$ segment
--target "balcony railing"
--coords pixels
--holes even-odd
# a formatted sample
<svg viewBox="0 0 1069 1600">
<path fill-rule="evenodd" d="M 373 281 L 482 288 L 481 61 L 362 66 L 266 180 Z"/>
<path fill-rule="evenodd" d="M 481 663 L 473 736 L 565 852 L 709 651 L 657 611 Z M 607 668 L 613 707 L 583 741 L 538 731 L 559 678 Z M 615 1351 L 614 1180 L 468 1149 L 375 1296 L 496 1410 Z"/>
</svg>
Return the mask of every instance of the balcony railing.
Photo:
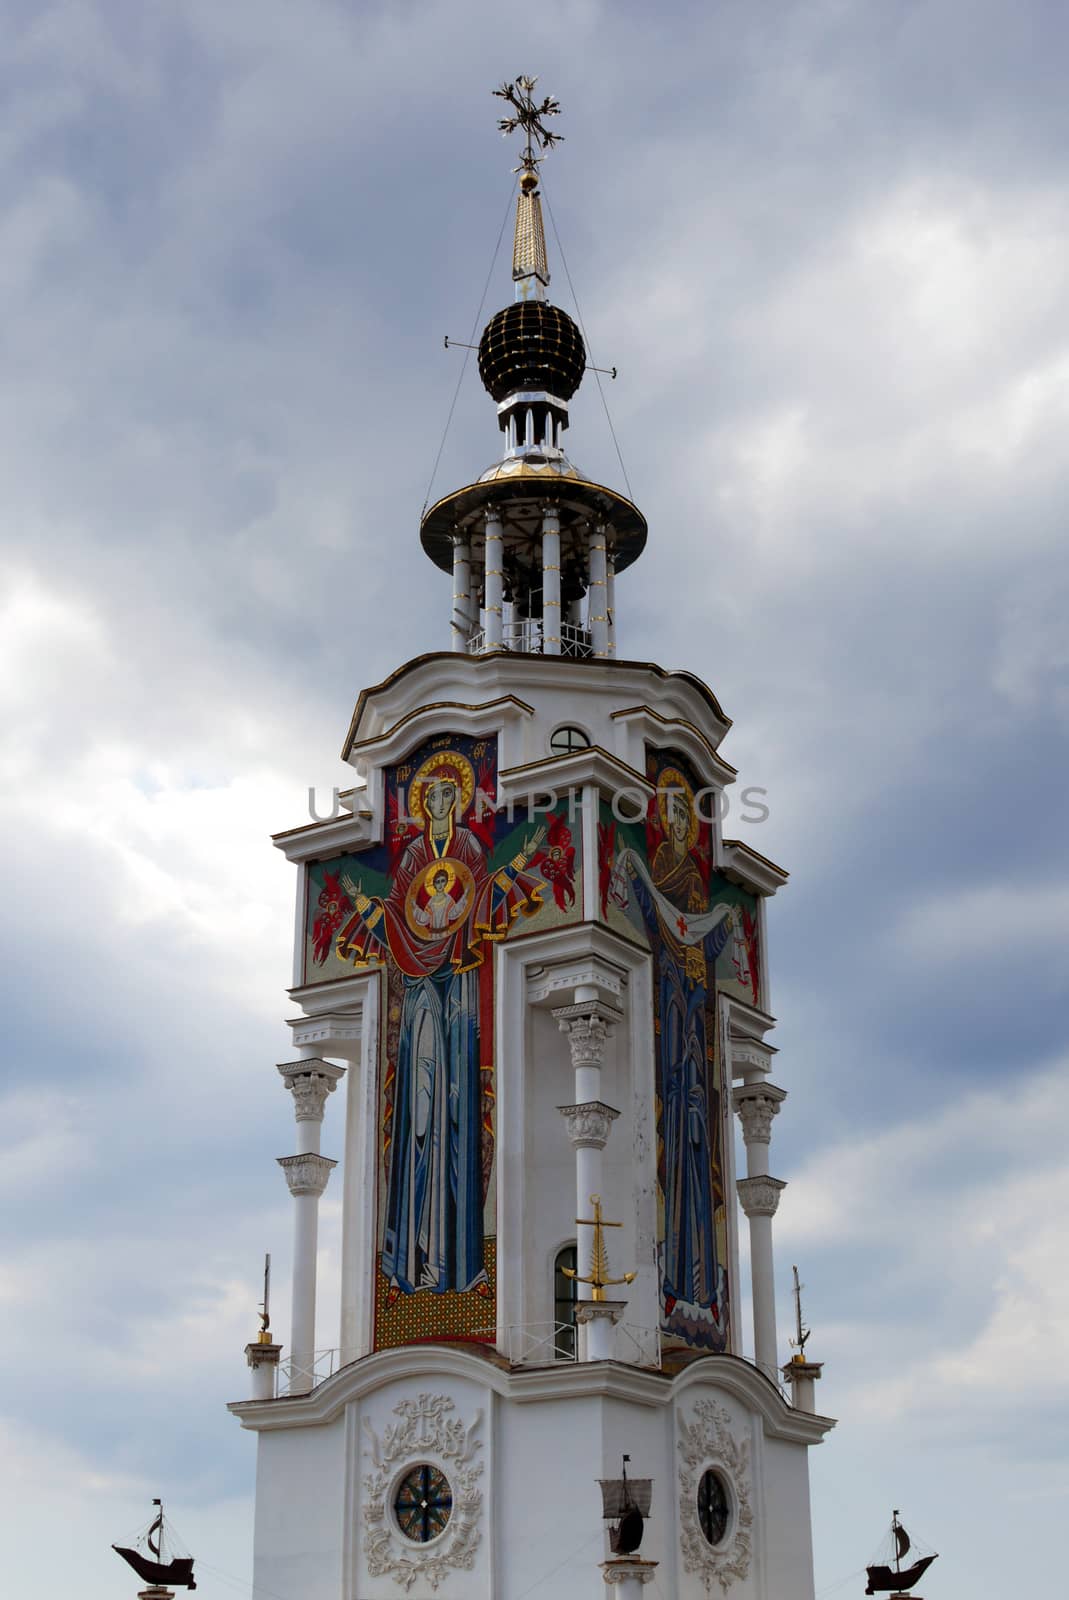
<svg viewBox="0 0 1069 1600">
<path fill-rule="evenodd" d="M 307 1366 L 299 1366 L 292 1358 L 278 1363 L 278 1396 L 307 1392 L 332 1376 L 340 1364 L 340 1350 L 336 1347 L 316 1351 L 312 1363 Z"/>
<path fill-rule="evenodd" d="M 585 658 L 593 655 L 593 645 L 590 630 L 562 621 L 561 628 L 561 654 L 564 656 Z"/>
<path fill-rule="evenodd" d="M 540 619 L 523 619 L 503 624 L 502 647 L 507 652 L 545 654 L 542 623 Z M 592 637 L 588 629 L 564 621 L 560 626 L 561 656 L 575 658 L 587 658 L 593 655 Z M 480 628 L 471 633 L 467 641 L 467 653 L 475 655 L 486 653 L 486 629 Z"/>
<path fill-rule="evenodd" d="M 475 1337 L 495 1345 L 513 1367 L 577 1363 L 578 1353 L 575 1324 L 556 1321 L 477 1330 Z M 280 1397 L 310 1392 L 340 1369 L 341 1364 L 339 1347 L 318 1350 L 311 1365 L 299 1367 L 290 1359 L 279 1364 L 277 1393 Z M 658 1330 L 620 1322 L 615 1329 L 615 1359 L 632 1365 L 659 1368 L 661 1363 L 660 1336 Z"/>
</svg>

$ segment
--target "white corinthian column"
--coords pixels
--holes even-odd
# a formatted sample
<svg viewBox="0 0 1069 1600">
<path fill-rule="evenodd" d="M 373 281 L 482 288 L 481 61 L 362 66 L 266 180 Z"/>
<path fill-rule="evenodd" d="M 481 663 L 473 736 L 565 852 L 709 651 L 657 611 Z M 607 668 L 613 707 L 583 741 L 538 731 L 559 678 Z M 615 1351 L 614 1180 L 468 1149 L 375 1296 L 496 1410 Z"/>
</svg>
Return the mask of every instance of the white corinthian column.
<svg viewBox="0 0 1069 1600">
<path fill-rule="evenodd" d="M 741 1121 L 747 1157 L 747 1177 L 737 1181 L 736 1188 L 749 1224 L 755 1363 L 774 1383 L 778 1378 L 775 1284 L 772 1241 L 772 1223 L 785 1182 L 768 1175 L 768 1158 L 772 1121 L 786 1095 L 786 1091 L 766 1082 L 752 1082 L 738 1086 L 733 1092 L 733 1103 Z"/>
<path fill-rule="evenodd" d="M 314 1382 L 316 1299 L 316 1270 L 319 1201 L 336 1162 L 319 1154 L 320 1134 L 326 1099 L 347 1069 L 314 1057 L 281 1064 L 277 1067 L 287 1088 L 292 1093 L 297 1127 L 297 1154 L 279 1159 L 294 1201 L 294 1232 L 291 1320 L 291 1393 L 309 1392 Z"/>
<path fill-rule="evenodd" d="M 601 1072 L 612 1027 L 621 1020 L 621 1013 L 598 998 L 595 990 L 590 998 L 584 998 L 584 989 L 576 988 L 577 1003 L 552 1011 L 562 1033 L 567 1034 L 575 1077 L 575 1103 L 559 1107 L 576 1157 L 576 1218 L 591 1216 L 591 1196 L 602 1194 L 602 1154 L 619 1111 L 601 1100 Z M 577 1272 L 580 1278 L 591 1276 L 593 1258 L 593 1228 L 577 1228 Z M 611 1352 L 602 1345 L 611 1330 L 599 1328 L 585 1345 L 590 1359 L 603 1359 Z M 592 1300 L 592 1286 L 581 1282 L 577 1284 L 577 1298 L 581 1301 Z"/>
</svg>

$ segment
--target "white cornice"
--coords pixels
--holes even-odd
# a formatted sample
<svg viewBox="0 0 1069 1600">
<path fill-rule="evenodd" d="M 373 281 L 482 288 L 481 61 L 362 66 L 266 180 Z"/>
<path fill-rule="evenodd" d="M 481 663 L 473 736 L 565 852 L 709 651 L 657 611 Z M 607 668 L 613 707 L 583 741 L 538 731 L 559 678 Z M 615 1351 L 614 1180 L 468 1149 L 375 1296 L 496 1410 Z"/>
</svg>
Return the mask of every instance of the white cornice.
<svg viewBox="0 0 1069 1600">
<path fill-rule="evenodd" d="M 789 875 L 785 869 L 763 856 L 741 841 L 727 838 L 723 842 L 720 868 L 728 878 L 755 893 L 770 896 L 787 883 Z"/>
<path fill-rule="evenodd" d="M 347 1365 L 307 1395 L 264 1401 L 238 1401 L 228 1407 L 246 1429 L 263 1432 L 328 1424 L 340 1417 L 346 1405 L 400 1380 L 420 1383 L 451 1378 L 478 1383 L 508 1401 L 523 1404 L 594 1397 L 626 1401 L 654 1408 L 669 1406 L 682 1394 L 696 1388 L 715 1388 L 734 1397 L 761 1416 L 765 1436 L 803 1445 L 817 1444 L 834 1425 L 834 1419 L 794 1410 L 769 1380 L 748 1362 L 733 1356 L 709 1356 L 691 1362 L 675 1376 L 614 1362 L 557 1363 L 541 1368 L 511 1369 L 457 1346 L 423 1344 L 378 1352 Z"/>
<path fill-rule="evenodd" d="M 499 771 L 498 776 L 503 798 L 531 795 L 537 791 L 550 790 L 562 794 L 568 790 L 577 790 L 586 784 L 595 785 L 603 795 L 611 796 L 625 789 L 634 789 L 647 801 L 655 792 L 654 787 L 643 774 L 595 744 L 571 753 L 548 757 Z"/>
<path fill-rule="evenodd" d="M 526 969 L 529 1001 L 560 1003 L 561 990 L 587 981 L 611 994 L 621 995 L 626 987 L 627 974 L 640 964 L 649 960 L 649 952 L 598 922 L 584 922 L 519 936 L 499 946 L 503 959 L 520 959 Z M 564 983 L 553 981 L 563 975 Z"/>
<path fill-rule="evenodd" d="M 750 1041 L 765 1045 L 770 1057 L 776 1053 L 776 1048 L 764 1040 L 764 1035 L 776 1025 L 776 1020 L 772 1015 L 730 995 L 723 995 L 721 1002 L 726 1014 L 732 1044 Z"/>
<path fill-rule="evenodd" d="M 347 762 L 355 749 L 381 737 L 407 716 L 429 703 L 480 701 L 485 697 L 525 697 L 541 689 L 579 693 L 584 697 L 597 690 L 624 701 L 646 702 L 653 698 L 664 707 L 665 716 L 693 725 L 699 734 L 703 724 L 710 732 L 709 744 L 715 747 L 731 725 L 710 689 L 692 674 L 668 671 L 652 663 L 617 660 L 581 660 L 564 657 L 521 655 L 503 651 L 477 657 L 447 652 L 427 653 L 408 662 L 382 682 L 360 693 L 341 756 Z"/>
<path fill-rule="evenodd" d="M 446 699 L 430 702 L 402 715 L 380 734 L 349 744 L 347 760 L 364 770 L 401 761 L 420 740 L 424 730 L 427 735 L 440 731 L 444 712 L 450 729 L 474 736 L 489 734 L 512 721 L 523 721 L 535 715 L 534 708 L 514 695 L 508 694 L 475 704 Z"/>
<path fill-rule="evenodd" d="M 290 998 L 301 1007 L 308 1017 L 324 1017 L 329 1014 L 347 1012 L 361 1018 L 369 986 L 380 981 L 380 969 L 375 968 L 329 981 L 295 986 L 288 991 Z"/>
<path fill-rule="evenodd" d="M 312 1046 L 320 1046 L 328 1056 L 343 1060 L 356 1061 L 360 1059 L 362 1049 L 363 1007 L 362 1002 L 351 1010 L 332 1009 L 312 1017 L 304 1016 L 286 1019 L 293 1033 L 293 1043 L 296 1048 Z"/>
<path fill-rule="evenodd" d="M 307 824 L 272 835 L 272 842 L 292 863 L 313 860 L 375 841 L 373 811 L 363 808 L 355 813 L 345 811 L 336 818 Z"/>
<path fill-rule="evenodd" d="M 727 785 L 734 782 L 738 771 L 718 754 L 716 747 L 731 726 L 726 720 L 716 722 L 716 739 L 712 742 L 690 720 L 664 716 L 648 705 L 642 704 L 612 712 L 613 720 L 639 728 L 643 738 L 655 745 L 663 746 L 667 744 L 682 751 L 702 774 L 714 782 Z"/>
</svg>

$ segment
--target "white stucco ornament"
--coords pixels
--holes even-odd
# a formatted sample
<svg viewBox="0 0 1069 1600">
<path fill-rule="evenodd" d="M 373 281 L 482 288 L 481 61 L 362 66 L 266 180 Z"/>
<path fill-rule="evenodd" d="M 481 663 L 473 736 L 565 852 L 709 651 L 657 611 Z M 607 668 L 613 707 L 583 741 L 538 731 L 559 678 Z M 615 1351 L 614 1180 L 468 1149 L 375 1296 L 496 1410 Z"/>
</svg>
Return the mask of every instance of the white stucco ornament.
<svg viewBox="0 0 1069 1600">
<path fill-rule="evenodd" d="M 737 1440 L 730 1431 L 728 1412 L 711 1399 L 699 1399 L 694 1406 L 694 1420 L 688 1424 L 682 1410 L 677 1408 L 680 1496 L 680 1536 L 685 1571 L 700 1574 L 708 1590 L 715 1581 L 724 1593 L 735 1582 L 746 1578 L 752 1559 L 752 1520 L 749 1441 Z M 712 1545 L 702 1530 L 698 1506 L 699 1487 L 706 1471 L 713 1470 L 729 1490 L 730 1513 L 723 1540 Z"/>
<path fill-rule="evenodd" d="M 482 1492 L 478 1485 L 484 1464 L 474 1458 L 481 1445 L 473 1436 L 483 1420 L 480 1409 L 468 1425 L 452 1415 L 455 1405 L 447 1396 L 421 1393 L 416 1400 L 401 1401 L 393 1410 L 399 1421 L 386 1427 L 380 1438 L 366 1417 L 363 1422 L 367 1437 L 364 1454 L 369 1469 L 363 1480 L 364 1549 L 370 1576 L 390 1575 L 406 1593 L 418 1580 L 435 1591 L 453 1569 L 472 1570 L 481 1536 Z M 396 1486 L 407 1470 L 426 1462 L 439 1469 L 449 1482 L 453 1506 L 447 1525 L 438 1536 L 422 1545 L 405 1537 L 393 1518 L 391 1503 Z"/>
</svg>

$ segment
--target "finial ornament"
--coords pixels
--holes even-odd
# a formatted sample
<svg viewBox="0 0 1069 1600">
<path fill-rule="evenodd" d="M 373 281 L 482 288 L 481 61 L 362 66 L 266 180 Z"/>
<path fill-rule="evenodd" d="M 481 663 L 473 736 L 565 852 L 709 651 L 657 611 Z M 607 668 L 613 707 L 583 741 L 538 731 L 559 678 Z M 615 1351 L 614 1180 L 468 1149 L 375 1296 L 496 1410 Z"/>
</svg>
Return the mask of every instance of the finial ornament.
<svg viewBox="0 0 1069 1600">
<path fill-rule="evenodd" d="M 592 1226 L 594 1230 L 590 1274 L 582 1277 L 578 1272 L 568 1268 L 561 1268 L 563 1274 L 579 1283 L 590 1285 L 592 1289 L 592 1299 L 596 1302 L 602 1302 L 606 1300 L 605 1287 L 632 1283 L 636 1276 L 636 1272 L 629 1272 L 618 1278 L 608 1278 L 608 1257 L 603 1235 L 604 1227 L 622 1227 L 622 1223 L 603 1220 L 600 1195 L 591 1195 L 590 1200 L 594 1215 L 592 1219 L 576 1219 L 577 1225 Z"/>
<path fill-rule="evenodd" d="M 521 128 L 527 139 L 520 166 L 514 170 L 521 173 L 521 186 L 525 191 L 537 184 L 537 167 L 544 157 L 535 154 L 535 144 L 542 151 L 550 149 L 564 138 L 553 132 L 544 125 L 544 118 L 560 114 L 559 102 L 548 95 L 537 105 L 532 94 L 539 79 L 521 75 L 513 82 L 505 84 L 492 92 L 513 107 L 515 115 L 499 119 L 498 127 L 505 137 Z"/>
<path fill-rule="evenodd" d="M 805 1346 L 810 1337 L 811 1330 L 805 1326 L 802 1313 L 801 1292 L 804 1285 L 800 1284 L 798 1269 L 796 1265 L 792 1267 L 794 1286 L 794 1294 L 796 1310 L 796 1337 L 789 1340 L 790 1346 L 797 1351 L 797 1355 L 792 1359 L 805 1362 Z"/>
<path fill-rule="evenodd" d="M 261 1325 L 258 1342 L 262 1344 L 271 1343 L 269 1305 L 270 1287 L 271 1255 L 265 1254 L 263 1299 L 259 1314 Z"/>
<path fill-rule="evenodd" d="M 513 277 L 517 302 L 544 301 L 550 277 L 538 185 L 538 167 L 543 158 L 542 153 L 561 141 L 562 137 L 545 127 L 545 118 L 560 114 L 560 104 L 548 95 L 538 104 L 533 95 L 537 78 L 521 76 L 493 91 L 494 96 L 506 100 L 516 114 L 500 119 L 498 126 L 506 136 L 520 128 L 526 140 L 519 167 L 512 170 L 520 174 L 513 256 Z M 526 342 L 541 343 L 541 336 L 529 333 Z"/>
</svg>

